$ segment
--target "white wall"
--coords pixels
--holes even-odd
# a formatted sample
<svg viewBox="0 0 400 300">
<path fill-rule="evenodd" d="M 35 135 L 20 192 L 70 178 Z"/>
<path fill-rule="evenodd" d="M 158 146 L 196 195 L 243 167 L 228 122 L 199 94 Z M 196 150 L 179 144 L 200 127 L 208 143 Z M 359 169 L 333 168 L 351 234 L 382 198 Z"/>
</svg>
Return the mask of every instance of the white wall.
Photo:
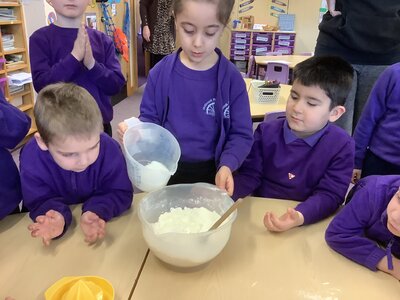
<svg viewBox="0 0 400 300">
<path fill-rule="evenodd" d="M 319 9 L 321 5 L 321 0 L 291 0 L 290 2 L 289 13 L 295 13 L 295 26 L 296 36 L 295 49 L 295 53 L 308 52 L 314 52 L 315 45 L 319 30 L 318 31 L 319 19 Z"/>
<path fill-rule="evenodd" d="M 23 4 L 25 16 L 25 26 L 26 30 L 27 40 L 28 42 L 29 37 L 33 32 L 42 27 L 47 25 L 46 20 L 47 15 L 45 14 L 45 10 L 44 5 L 45 1 L 41 0 L 23 0 L 22 2 Z"/>
</svg>

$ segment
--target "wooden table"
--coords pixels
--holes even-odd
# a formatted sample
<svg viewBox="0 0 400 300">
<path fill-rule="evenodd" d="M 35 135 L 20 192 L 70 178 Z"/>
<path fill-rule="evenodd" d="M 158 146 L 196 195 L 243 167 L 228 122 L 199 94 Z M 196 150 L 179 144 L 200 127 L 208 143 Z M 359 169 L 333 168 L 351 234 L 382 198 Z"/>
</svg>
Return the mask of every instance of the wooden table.
<svg viewBox="0 0 400 300">
<path fill-rule="evenodd" d="M 262 121 L 266 113 L 285 111 L 286 107 L 286 103 L 289 96 L 290 95 L 291 85 L 280 84 L 281 88 L 279 94 L 279 99 L 277 103 L 273 104 L 269 104 L 256 102 L 254 98 L 253 89 L 251 86 L 251 79 L 245 77 L 246 86 L 248 93 L 250 104 L 250 109 L 251 115 L 253 122 L 258 122 Z"/>
<path fill-rule="evenodd" d="M 292 69 L 299 63 L 309 58 L 310 58 L 310 56 L 302 55 L 279 55 L 277 56 L 254 56 L 255 58 L 256 70 L 256 78 L 258 78 L 259 72 L 259 67 L 261 66 L 265 67 L 268 63 L 269 62 L 280 62 L 288 64 L 290 69 Z"/>
<path fill-rule="evenodd" d="M 284 212 L 288 206 L 295 206 L 297 202 L 248 197 L 239 209 L 238 217 L 233 226 L 230 240 L 219 256 L 199 270 L 191 272 L 180 272 L 167 267 L 150 252 L 131 299 L 146 300 L 205 300 L 224 299 L 228 300 L 259 299 L 280 299 L 284 300 L 313 299 L 375 299 L 396 300 L 400 299 L 400 282 L 383 272 L 373 272 L 347 259 L 329 248 L 324 241 L 324 233 L 329 221 L 325 220 L 316 224 L 298 228 L 279 234 L 267 232 L 262 222 L 265 211 L 270 210 L 279 214 Z"/>
<path fill-rule="evenodd" d="M 41 240 L 32 238 L 27 228 L 31 221 L 27 214 L 9 216 L 0 222 L 0 298 L 4 299 L 5 295 L 12 296 L 18 300 L 25 300 L 44 299 L 44 291 L 58 280 L 65 276 L 94 275 L 103 277 L 110 281 L 114 287 L 116 299 L 128 299 L 145 257 L 148 249 L 142 236 L 140 224 L 136 212 L 133 207 L 123 215 L 107 223 L 107 234 L 105 240 L 101 243 L 89 247 L 84 241 L 84 237 L 80 228 L 76 223 L 81 213 L 81 205 L 73 207 L 74 222 L 63 237 L 53 241 L 49 247 L 43 246 Z M 134 196 L 135 202 L 143 196 L 139 194 Z"/>
</svg>

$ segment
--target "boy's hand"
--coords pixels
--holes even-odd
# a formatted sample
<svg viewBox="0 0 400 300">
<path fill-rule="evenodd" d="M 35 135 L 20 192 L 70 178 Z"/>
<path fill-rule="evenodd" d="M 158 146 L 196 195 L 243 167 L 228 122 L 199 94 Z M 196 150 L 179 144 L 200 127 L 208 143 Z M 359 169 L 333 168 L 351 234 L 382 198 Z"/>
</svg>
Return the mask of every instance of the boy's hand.
<svg viewBox="0 0 400 300">
<path fill-rule="evenodd" d="M 232 196 L 234 188 L 234 182 L 231 170 L 226 166 L 222 166 L 218 171 L 215 178 L 215 183 L 217 187 L 223 190 L 226 190 L 229 196 Z"/>
<path fill-rule="evenodd" d="M 95 63 L 95 59 L 94 59 L 90 41 L 89 37 L 87 33 L 86 28 L 84 28 L 85 32 L 85 37 L 86 41 L 85 46 L 85 54 L 83 60 L 83 62 L 85 66 L 88 70 L 90 70 L 94 67 Z"/>
<path fill-rule="evenodd" d="M 96 214 L 92 212 L 88 211 L 85 211 L 81 216 L 80 221 L 80 225 L 85 237 L 85 242 L 89 243 L 90 244 L 94 243 L 98 240 L 104 238 L 106 232 L 105 229 L 105 221 L 102 219 Z"/>
<path fill-rule="evenodd" d="M 55 238 L 62 234 L 65 225 L 65 221 L 63 216 L 58 212 L 54 210 L 49 210 L 45 215 L 41 215 L 36 218 L 35 223 L 29 225 L 28 228 L 31 232 L 31 237 L 41 237 L 44 245 L 48 246 L 53 238 Z"/>
<path fill-rule="evenodd" d="M 360 180 L 362 171 L 361 169 L 354 169 L 353 172 L 351 181 L 354 185 L 355 184 Z"/>
<path fill-rule="evenodd" d="M 82 61 L 83 60 L 85 56 L 86 42 L 86 34 L 87 36 L 86 30 L 83 23 L 80 27 L 79 26 L 77 37 L 74 43 L 74 46 L 71 53 L 78 61 Z"/>
<path fill-rule="evenodd" d="M 143 27 L 143 34 L 142 34 L 144 39 L 148 42 L 150 42 L 150 35 L 151 35 L 150 31 L 149 26 L 148 27 L 147 25 Z"/>
<path fill-rule="evenodd" d="M 128 126 L 126 122 L 120 122 L 118 125 L 117 133 L 118 137 L 118 141 L 122 144 L 123 144 L 123 138 L 124 134 L 128 128 Z"/>
<path fill-rule="evenodd" d="M 271 231 L 280 232 L 286 231 L 294 227 L 298 227 L 304 223 L 304 219 L 303 215 L 299 212 L 292 208 L 288 208 L 286 213 L 281 216 L 278 218 L 272 213 L 271 212 L 267 212 L 264 217 L 264 224 L 267 229 Z"/>
</svg>

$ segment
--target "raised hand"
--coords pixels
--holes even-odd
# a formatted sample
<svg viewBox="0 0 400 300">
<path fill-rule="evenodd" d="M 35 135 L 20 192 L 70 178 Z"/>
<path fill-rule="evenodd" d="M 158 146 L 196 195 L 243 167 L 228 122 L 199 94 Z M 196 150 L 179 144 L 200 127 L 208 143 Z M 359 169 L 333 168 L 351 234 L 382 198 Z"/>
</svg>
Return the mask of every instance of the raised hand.
<svg viewBox="0 0 400 300">
<path fill-rule="evenodd" d="M 85 237 L 85 242 L 89 243 L 90 244 L 94 243 L 98 240 L 104 238 L 106 232 L 105 229 L 105 221 L 102 219 L 96 214 L 92 212 L 88 211 L 81 215 L 80 221 L 80 225 Z"/>
<path fill-rule="evenodd" d="M 28 226 L 28 230 L 30 230 L 32 237 L 41 237 L 44 245 L 48 246 L 53 238 L 55 238 L 62 234 L 65 225 L 65 221 L 63 216 L 58 212 L 54 210 L 49 210 L 45 215 L 41 215 L 36 218 L 36 222 Z"/>
<path fill-rule="evenodd" d="M 304 219 L 303 215 L 292 208 L 288 208 L 286 213 L 281 216 L 278 218 L 272 213 L 271 212 L 267 212 L 264 217 L 264 224 L 267 229 L 271 231 L 278 232 L 282 232 L 301 225 L 304 223 Z"/>
</svg>

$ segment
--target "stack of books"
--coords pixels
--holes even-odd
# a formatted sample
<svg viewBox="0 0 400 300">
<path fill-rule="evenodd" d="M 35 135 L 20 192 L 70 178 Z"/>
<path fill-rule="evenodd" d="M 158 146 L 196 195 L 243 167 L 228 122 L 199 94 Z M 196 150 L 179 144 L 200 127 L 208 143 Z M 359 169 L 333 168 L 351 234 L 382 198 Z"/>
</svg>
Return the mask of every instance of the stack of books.
<svg viewBox="0 0 400 300">
<path fill-rule="evenodd" d="M 13 8 L 1 7 L 0 10 L 0 21 L 9 21 L 16 20 L 16 15 L 15 17 Z"/>
<path fill-rule="evenodd" d="M 8 76 L 9 90 L 10 94 L 13 94 L 24 90 L 24 85 L 28 83 L 32 82 L 32 78 L 31 73 L 23 72 L 12 72 L 14 73 L 9 73 Z"/>
<path fill-rule="evenodd" d="M 14 34 L 2 33 L 2 37 L 3 47 L 4 51 L 6 51 L 10 50 L 15 49 L 14 42 Z"/>
</svg>

